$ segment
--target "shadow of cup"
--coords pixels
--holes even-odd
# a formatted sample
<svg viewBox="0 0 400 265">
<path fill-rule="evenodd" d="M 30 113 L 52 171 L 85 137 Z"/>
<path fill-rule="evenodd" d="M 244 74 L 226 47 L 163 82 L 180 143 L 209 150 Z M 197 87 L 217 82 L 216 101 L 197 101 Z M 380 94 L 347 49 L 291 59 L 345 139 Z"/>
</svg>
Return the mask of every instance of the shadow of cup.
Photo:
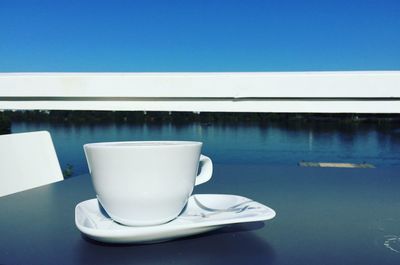
<svg viewBox="0 0 400 265">
<path fill-rule="evenodd" d="M 80 257 L 80 262 L 94 262 L 97 264 L 108 264 L 112 263 L 119 264 L 209 264 L 271 264 L 275 258 L 275 254 L 273 249 L 268 243 L 250 231 L 263 228 L 264 223 L 258 222 L 245 224 L 231 225 L 215 231 L 200 235 L 184 238 L 162 243 L 137 245 L 129 244 L 107 244 L 95 241 L 84 236 L 82 242 L 83 246 L 78 248 L 80 252 L 78 256 Z"/>
</svg>

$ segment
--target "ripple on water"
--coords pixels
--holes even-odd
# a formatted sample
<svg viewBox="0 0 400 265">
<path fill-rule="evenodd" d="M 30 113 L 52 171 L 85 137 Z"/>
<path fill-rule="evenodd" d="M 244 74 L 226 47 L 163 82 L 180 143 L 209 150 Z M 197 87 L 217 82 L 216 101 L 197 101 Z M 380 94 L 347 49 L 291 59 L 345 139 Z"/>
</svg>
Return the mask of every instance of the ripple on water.
<svg viewBox="0 0 400 265">
<path fill-rule="evenodd" d="M 390 250 L 396 252 L 396 253 L 400 253 L 400 236 L 394 235 L 386 235 L 385 238 L 384 246 Z"/>
</svg>

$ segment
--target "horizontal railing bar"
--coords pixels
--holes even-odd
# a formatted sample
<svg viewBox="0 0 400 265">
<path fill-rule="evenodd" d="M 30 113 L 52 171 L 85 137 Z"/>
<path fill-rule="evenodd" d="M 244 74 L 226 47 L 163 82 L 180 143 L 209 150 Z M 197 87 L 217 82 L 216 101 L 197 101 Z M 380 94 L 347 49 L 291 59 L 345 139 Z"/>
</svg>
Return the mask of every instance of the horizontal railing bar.
<svg viewBox="0 0 400 265">
<path fill-rule="evenodd" d="M 376 71 L 354 72 L 281 72 L 229 73 L 28 73 L 0 74 L 0 97 L 120 97 L 134 97 L 213 98 L 227 97 L 232 98 L 321 98 L 327 97 L 334 98 L 373 98 L 400 97 L 400 71 Z"/>
<path fill-rule="evenodd" d="M 337 72 L 264 72 L 210 73 L 0 73 L 0 109 L 85 110 L 175 111 L 265 112 L 334 113 L 400 113 L 400 71 L 339 71 Z"/>
<path fill-rule="evenodd" d="M 198 97 L 192 98 L 188 97 L 184 98 L 168 97 L 154 98 L 156 97 L 0 97 L 0 101 L 278 101 L 282 100 L 289 101 L 400 101 L 400 97 L 367 97 L 369 98 L 357 97 L 342 98 L 334 97 L 321 97 L 317 98 L 299 97 L 276 97 L 272 98 L 264 97 L 242 97 L 238 98 L 228 97 Z"/>
<path fill-rule="evenodd" d="M 188 100 L 164 101 L 160 100 L 138 101 L 41 101 L 2 101 L 0 98 L 0 109 L 21 110 L 27 109 L 44 110 L 101 110 L 124 111 L 182 111 L 205 112 L 247 112 L 298 113 L 400 113 L 400 101 L 390 100 L 392 101 L 382 100 L 375 101 L 371 100 L 348 100 L 346 101 L 340 100 L 245 100 L 236 101 L 232 100 Z"/>
</svg>

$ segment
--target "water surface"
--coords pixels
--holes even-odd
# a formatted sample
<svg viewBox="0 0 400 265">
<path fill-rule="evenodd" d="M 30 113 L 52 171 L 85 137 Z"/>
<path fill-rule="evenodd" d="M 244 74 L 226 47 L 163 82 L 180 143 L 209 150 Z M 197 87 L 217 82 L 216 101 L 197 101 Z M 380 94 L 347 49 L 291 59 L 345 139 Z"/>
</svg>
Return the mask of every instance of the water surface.
<svg viewBox="0 0 400 265">
<path fill-rule="evenodd" d="M 299 161 L 371 163 L 378 167 L 400 167 L 400 125 L 392 124 L 383 126 L 378 123 L 357 124 L 320 121 L 311 123 L 287 122 L 275 122 L 262 125 L 249 123 L 235 124 L 202 124 L 198 123 L 180 124 L 167 123 L 157 124 L 146 123 L 140 124 L 113 123 L 92 125 L 86 124 L 75 125 L 59 123 L 51 123 L 13 122 L 12 127 L 12 132 L 20 132 L 40 130 L 47 130 L 51 133 L 62 168 L 66 168 L 67 164 L 73 165 L 74 176 L 88 171 L 82 147 L 84 143 L 110 141 L 167 140 L 191 140 L 204 142 L 203 153 L 211 157 L 216 164 L 258 164 L 283 166 L 288 165 L 297 165 Z"/>
</svg>

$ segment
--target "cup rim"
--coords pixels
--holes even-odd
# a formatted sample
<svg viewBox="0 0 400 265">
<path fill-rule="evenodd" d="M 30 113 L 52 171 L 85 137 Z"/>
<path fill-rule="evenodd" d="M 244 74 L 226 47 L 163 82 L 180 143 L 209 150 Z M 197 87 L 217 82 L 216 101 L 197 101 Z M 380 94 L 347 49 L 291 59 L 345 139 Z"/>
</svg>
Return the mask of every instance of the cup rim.
<svg viewBox="0 0 400 265">
<path fill-rule="evenodd" d="M 202 142 L 194 141 L 189 141 L 169 140 L 165 141 L 161 140 L 155 141 L 119 141 L 99 142 L 87 143 L 82 146 L 85 148 L 122 148 L 120 149 L 129 148 L 147 148 L 145 149 L 154 148 L 161 148 L 182 147 L 191 146 L 202 145 Z"/>
</svg>

